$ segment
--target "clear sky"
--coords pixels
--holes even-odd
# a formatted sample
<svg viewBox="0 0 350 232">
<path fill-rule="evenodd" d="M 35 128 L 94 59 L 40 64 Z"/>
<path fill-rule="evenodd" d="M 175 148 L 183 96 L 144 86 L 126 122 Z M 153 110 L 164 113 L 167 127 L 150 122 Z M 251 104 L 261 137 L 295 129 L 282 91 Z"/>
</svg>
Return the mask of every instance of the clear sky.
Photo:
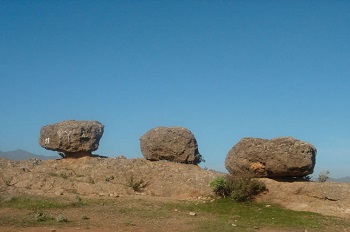
<svg viewBox="0 0 350 232">
<path fill-rule="evenodd" d="M 54 151 L 47 151 L 38 145 L 39 132 L 42 126 L 65 120 L 97 120 L 105 125 L 105 132 L 96 153 L 109 156 L 124 155 L 128 158 L 142 157 L 139 145 L 139 137 L 155 126 L 182 126 L 191 130 L 197 139 L 200 152 L 207 161 L 200 166 L 223 171 L 226 154 L 242 137 L 272 138 L 282 136 L 289 136 L 312 143 L 318 151 L 314 177 L 322 170 L 330 170 L 333 177 L 350 176 L 350 1 L 343 0 L 313 1 L 282 1 L 278 0 L 254 1 L 215 0 L 209 1 L 184 0 L 174 1 L 72 1 L 0 0 L 0 104 L 1 114 L 0 151 L 20 149 L 43 155 L 56 155 Z"/>
</svg>

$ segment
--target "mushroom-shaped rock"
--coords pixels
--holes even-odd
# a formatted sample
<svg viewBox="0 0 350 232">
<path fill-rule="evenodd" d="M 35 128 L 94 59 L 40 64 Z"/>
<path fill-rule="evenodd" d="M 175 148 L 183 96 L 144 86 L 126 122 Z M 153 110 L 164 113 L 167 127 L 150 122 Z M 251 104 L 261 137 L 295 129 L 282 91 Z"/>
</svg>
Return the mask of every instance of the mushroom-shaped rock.
<svg viewBox="0 0 350 232">
<path fill-rule="evenodd" d="M 182 127 L 157 127 L 150 130 L 140 138 L 140 145 L 141 151 L 144 157 L 149 160 L 156 161 L 161 160 L 165 160 L 182 163 L 198 164 L 201 160 L 196 139 L 190 130 Z"/>
<path fill-rule="evenodd" d="M 226 168 L 232 175 L 247 175 L 255 177 L 282 178 L 287 177 L 300 177 L 312 174 L 315 164 L 316 149 L 312 144 L 289 137 L 279 137 L 272 140 L 256 138 L 243 138 L 228 152 L 225 163 Z"/>
<path fill-rule="evenodd" d="M 73 157 L 90 156 L 92 151 L 98 150 L 99 142 L 103 134 L 104 129 L 104 125 L 97 121 L 84 121 L 68 120 L 53 124 L 42 127 L 40 131 L 39 143 L 43 148 L 64 153 L 66 157 Z"/>
</svg>

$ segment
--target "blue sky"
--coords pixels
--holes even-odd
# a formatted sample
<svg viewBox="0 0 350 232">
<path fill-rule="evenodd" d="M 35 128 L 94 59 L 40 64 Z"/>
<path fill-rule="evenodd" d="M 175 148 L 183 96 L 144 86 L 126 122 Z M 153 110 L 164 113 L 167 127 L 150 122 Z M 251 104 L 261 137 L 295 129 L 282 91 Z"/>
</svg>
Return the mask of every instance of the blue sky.
<svg viewBox="0 0 350 232">
<path fill-rule="evenodd" d="M 243 137 L 272 138 L 282 136 L 290 136 L 312 143 L 318 150 L 315 173 L 328 169 L 333 177 L 350 176 L 350 103 L 350 1 L 333 1 L 152 1 L 12 1 L 1 0 L 0 9 L 0 106 L 1 112 L 0 151 L 8 151 L 20 148 L 37 154 L 54 155 L 53 151 L 46 151 L 37 144 L 41 126 L 69 119 L 82 120 L 97 120 L 105 125 L 105 132 L 96 153 L 109 156 L 124 155 L 129 158 L 142 157 L 139 146 L 139 137 L 155 126 L 182 126 L 191 130 L 197 138 L 199 149 L 207 162 L 200 166 L 225 171 L 224 162 L 227 152 Z"/>
</svg>

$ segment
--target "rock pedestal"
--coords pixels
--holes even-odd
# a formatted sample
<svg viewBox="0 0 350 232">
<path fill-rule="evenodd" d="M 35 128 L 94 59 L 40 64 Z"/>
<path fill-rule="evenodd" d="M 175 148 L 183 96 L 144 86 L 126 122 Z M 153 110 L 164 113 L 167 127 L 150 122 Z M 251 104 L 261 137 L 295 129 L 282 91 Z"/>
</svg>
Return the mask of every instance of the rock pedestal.
<svg viewBox="0 0 350 232">
<path fill-rule="evenodd" d="M 39 144 L 44 148 L 50 150 L 61 152 L 67 157 L 78 157 L 87 156 L 91 155 L 91 152 L 97 150 L 99 145 L 99 142 L 103 134 L 104 126 L 100 122 L 94 121 L 82 121 L 70 120 L 68 121 L 64 121 L 54 124 L 49 125 L 42 127 L 40 131 Z"/>
<path fill-rule="evenodd" d="M 233 175 L 248 175 L 256 177 L 280 178 L 287 177 L 299 177 L 308 175 L 313 173 L 313 171 L 315 164 L 315 158 L 317 151 L 315 147 L 312 144 L 295 139 L 291 137 L 282 137 L 269 140 L 257 138 L 244 138 L 237 143 L 228 153 L 226 158 L 225 165 L 226 169 Z"/>
<path fill-rule="evenodd" d="M 200 162 L 200 155 L 198 151 L 198 147 L 197 142 L 193 134 L 188 129 L 180 127 L 158 127 L 150 130 L 140 138 L 140 145 L 141 151 L 143 155 L 146 159 L 154 161 L 161 160 L 166 160 L 174 162 L 196 164 Z"/>
</svg>

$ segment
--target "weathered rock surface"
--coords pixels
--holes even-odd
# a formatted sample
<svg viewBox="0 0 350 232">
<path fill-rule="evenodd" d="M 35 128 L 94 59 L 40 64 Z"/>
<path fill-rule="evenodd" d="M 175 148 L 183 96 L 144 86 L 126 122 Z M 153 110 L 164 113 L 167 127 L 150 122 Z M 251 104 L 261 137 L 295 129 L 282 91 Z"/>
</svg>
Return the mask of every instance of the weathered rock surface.
<svg viewBox="0 0 350 232">
<path fill-rule="evenodd" d="M 200 162 L 200 155 L 198 151 L 198 147 L 197 142 L 194 136 L 191 131 L 185 128 L 179 127 L 158 127 L 152 129 L 145 134 L 140 138 L 140 145 L 141 151 L 143 155 L 146 159 L 154 161 L 161 160 L 166 160 L 174 162 L 196 164 Z"/>
<path fill-rule="evenodd" d="M 104 125 L 99 122 L 95 121 L 82 121 L 70 120 L 68 121 L 63 121 L 58 123 L 45 126 L 41 128 L 39 142 L 40 146 L 46 149 L 60 152 L 64 153 L 66 157 L 78 157 L 91 155 L 91 152 L 97 150 L 99 145 L 99 142 L 103 134 L 104 129 Z"/>
<path fill-rule="evenodd" d="M 309 211 L 332 216 L 338 216 L 346 218 L 350 218 L 350 198 L 348 197 L 350 193 L 350 183 L 314 182 L 306 182 L 292 181 L 290 182 L 278 181 L 266 178 L 262 178 L 258 180 L 265 182 L 268 191 L 258 196 L 257 201 L 262 202 L 277 203 L 289 209 L 299 211 Z"/>
<path fill-rule="evenodd" d="M 317 151 L 315 147 L 309 143 L 298 140 L 291 137 L 281 137 L 269 140 L 257 138 L 244 138 L 237 143 L 228 153 L 226 158 L 225 165 L 226 169 L 232 174 L 237 175 L 251 175 L 257 177 L 267 177 L 271 178 L 286 177 L 296 177 L 308 175 L 312 173 L 315 165 L 315 158 Z"/>
<path fill-rule="evenodd" d="M 163 161 L 152 162 L 143 158 L 131 159 L 83 157 L 79 159 L 72 159 L 50 160 L 44 161 L 36 159 L 17 161 L 13 161 L 0 158 L 0 193 L 8 192 L 12 195 L 21 194 L 26 194 L 46 196 L 50 196 L 61 195 L 65 196 L 78 194 L 82 196 L 99 197 L 103 196 L 108 197 L 112 195 L 117 196 L 121 196 L 136 195 L 141 194 L 128 187 L 131 177 L 136 181 L 143 180 L 150 183 L 141 192 L 146 195 L 152 196 L 171 197 L 182 199 L 202 196 L 209 196 L 213 195 L 212 191 L 208 183 L 222 173 L 211 170 L 206 170 L 194 165 L 189 165 L 178 163 Z M 5 180 L 9 181 L 5 184 Z"/>
</svg>

